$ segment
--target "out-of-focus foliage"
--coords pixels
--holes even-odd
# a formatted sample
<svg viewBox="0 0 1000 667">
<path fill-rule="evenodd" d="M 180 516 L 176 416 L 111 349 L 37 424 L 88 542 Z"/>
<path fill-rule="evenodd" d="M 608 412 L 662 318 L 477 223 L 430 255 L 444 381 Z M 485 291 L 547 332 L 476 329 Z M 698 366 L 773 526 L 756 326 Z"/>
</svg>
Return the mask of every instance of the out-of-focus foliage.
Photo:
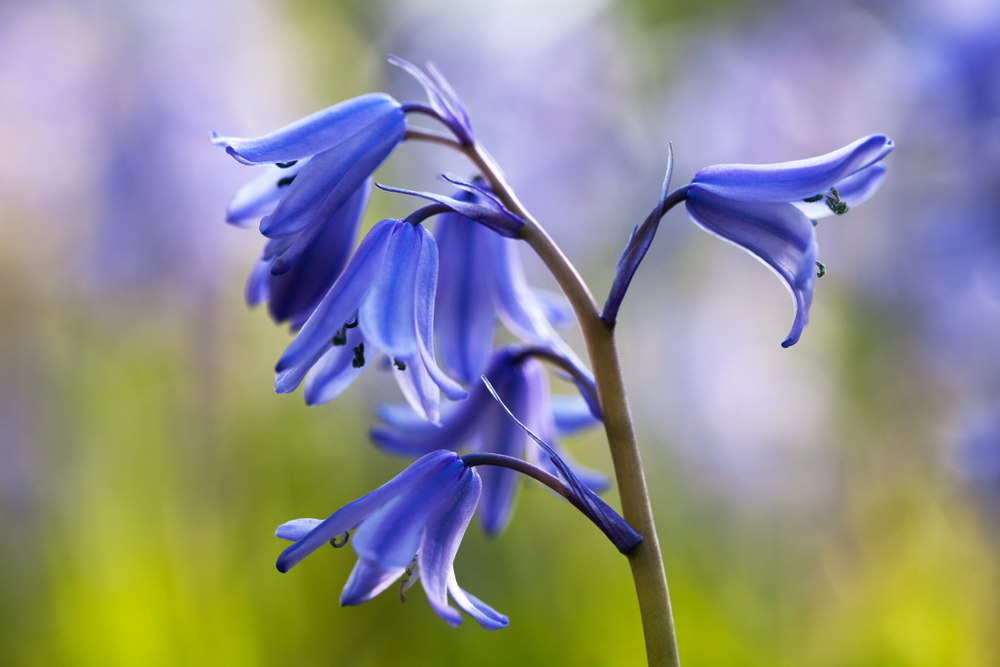
<svg viewBox="0 0 1000 667">
<path fill-rule="evenodd" d="M 207 142 L 210 129 L 251 137 L 347 97 L 381 89 L 407 100 L 421 93 L 381 61 L 384 52 L 437 61 L 471 109 L 473 125 L 527 204 L 569 251 L 601 299 L 628 233 L 655 203 L 669 140 L 675 144 L 677 186 L 712 162 L 775 162 L 826 152 L 869 132 L 884 131 L 896 140 L 885 188 L 874 200 L 819 228 L 821 257 L 831 272 L 818 283 L 811 323 L 795 348 L 780 349 L 792 308 L 772 276 L 751 258 L 700 233 L 678 210 L 668 215 L 625 300 L 618 325 L 672 596 L 685 666 L 987 666 L 1000 661 L 997 480 L 962 452 L 970 416 L 997 408 L 990 319 L 996 314 L 997 210 L 978 204 L 995 196 L 997 105 L 984 78 L 964 108 L 960 72 L 996 72 L 997 62 L 949 3 L 853 3 L 455 2 L 420 0 L 393 3 L 239 0 L 153 4 L 122 2 L 10 2 L 0 8 L 0 138 L 9 154 L 0 168 L 0 625 L 0 663 L 15 665 L 379 665 L 642 664 L 642 637 L 628 564 L 595 528 L 537 484 L 523 491 L 509 531 L 492 541 L 470 528 L 455 565 L 460 582 L 510 618 L 510 628 L 488 634 L 470 620 L 452 631 L 432 613 L 417 586 L 402 605 L 391 590 L 359 608 L 339 608 L 338 596 L 355 559 L 345 551 L 322 550 L 284 576 L 275 570 L 277 524 L 301 516 L 323 516 L 389 479 L 406 465 L 366 443 L 373 404 L 399 398 L 393 383 L 373 372 L 331 405 L 307 409 L 300 395 L 273 395 L 273 365 L 290 337 L 241 303 L 241 288 L 262 240 L 221 222 L 227 198 L 250 173 Z M 425 173 L 467 175 L 468 165 L 433 148 L 404 145 L 375 178 L 391 185 L 448 192 Z M 584 464 L 611 472 L 602 436 L 596 432 L 565 443 Z M 364 226 L 412 204 L 379 192 Z M 546 284 L 537 263 L 523 253 L 533 284 Z M 977 45 L 955 62 L 943 44 Z M 962 187 L 961 207 L 947 197 Z"/>
</svg>

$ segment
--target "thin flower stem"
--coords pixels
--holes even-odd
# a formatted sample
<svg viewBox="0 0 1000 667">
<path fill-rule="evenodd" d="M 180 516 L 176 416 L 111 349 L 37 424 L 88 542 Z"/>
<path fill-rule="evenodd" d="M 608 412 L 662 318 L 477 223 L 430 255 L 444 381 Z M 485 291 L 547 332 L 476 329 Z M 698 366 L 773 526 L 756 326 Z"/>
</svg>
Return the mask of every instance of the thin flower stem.
<svg viewBox="0 0 1000 667">
<path fill-rule="evenodd" d="M 680 667 L 667 584 L 637 440 L 629 408 L 614 335 L 614 325 L 603 321 L 596 301 L 576 269 L 549 235 L 518 200 L 498 166 L 480 145 L 464 146 L 449 138 L 409 129 L 405 136 L 448 146 L 463 153 L 475 164 L 494 192 L 507 208 L 525 221 L 521 236 L 543 261 L 556 280 L 575 311 L 586 343 L 598 390 L 599 399 L 620 495 L 623 517 L 643 538 L 643 542 L 627 554 L 636 588 L 646 645 L 648 665 L 659 667 Z"/>
</svg>

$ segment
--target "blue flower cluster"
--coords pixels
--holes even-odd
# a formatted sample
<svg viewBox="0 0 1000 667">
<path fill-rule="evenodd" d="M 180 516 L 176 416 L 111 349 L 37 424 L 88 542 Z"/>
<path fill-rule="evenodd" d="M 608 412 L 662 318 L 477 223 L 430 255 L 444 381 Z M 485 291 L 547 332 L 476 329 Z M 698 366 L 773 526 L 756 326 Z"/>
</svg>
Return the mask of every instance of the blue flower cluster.
<svg viewBox="0 0 1000 667">
<path fill-rule="evenodd" d="M 364 95 L 320 111 L 262 138 L 211 137 L 240 163 L 268 166 L 232 198 L 226 220 L 242 227 L 259 219 L 259 230 L 268 240 L 247 281 L 246 300 L 251 305 L 265 301 L 275 322 L 288 322 L 296 335 L 276 364 L 275 391 L 288 394 L 304 383 L 307 404 L 325 403 L 340 395 L 381 352 L 408 404 L 383 407 L 370 437 L 383 450 L 418 459 L 391 482 L 335 512 L 327 520 L 302 519 L 279 526 L 277 536 L 294 542 L 277 561 L 282 573 L 326 542 L 342 547 L 354 529 L 353 546 L 360 558 L 343 591 L 341 604 L 354 605 L 368 600 L 405 575 L 399 594 L 419 578 L 435 611 L 452 626 L 462 621 L 448 597 L 488 630 L 506 626 L 507 619 L 457 586 L 453 566 L 455 553 L 474 512 L 485 534 L 498 535 L 510 523 L 520 474 L 531 476 L 557 491 L 595 523 L 623 553 L 635 548 L 643 539 L 592 492 L 608 488 L 608 479 L 573 462 L 555 438 L 600 422 L 601 411 L 594 376 L 555 330 L 573 320 L 563 298 L 529 288 L 514 247 L 527 222 L 507 209 L 485 181 L 449 181 L 459 189 L 452 197 L 382 187 L 432 201 L 403 219 L 377 222 L 353 250 L 354 240 L 372 190 L 372 174 L 409 134 L 408 113 L 427 114 L 442 123 L 454 137 L 444 139 L 460 150 L 478 150 L 467 112 L 450 86 L 431 65 L 429 77 L 408 62 L 390 58 L 422 82 L 430 102 L 401 104 L 385 94 Z M 750 251 L 776 271 L 795 296 L 796 318 L 785 346 L 796 342 L 806 321 L 816 267 L 815 217 L 841 213 L 872 195 L 884 176 L 881 161 L 893 144 L 877 134 L 819 158 L 775 165 L 720 165 L 700 170 L 690 185 L 669 194 L 669 173 L 660 202 L 626 249 L 605 311 L 609 325 L 664 212 L 686 198 L 687 213 L 703 228 Z M 552 397 L 542 361 L 554 364 L 580 391 L 579 397 Z M 522 342 L 494 349 L 495 328 L 499 321 Z M 422 223 L 440 215 L 433 235 Z"/>
</svg>

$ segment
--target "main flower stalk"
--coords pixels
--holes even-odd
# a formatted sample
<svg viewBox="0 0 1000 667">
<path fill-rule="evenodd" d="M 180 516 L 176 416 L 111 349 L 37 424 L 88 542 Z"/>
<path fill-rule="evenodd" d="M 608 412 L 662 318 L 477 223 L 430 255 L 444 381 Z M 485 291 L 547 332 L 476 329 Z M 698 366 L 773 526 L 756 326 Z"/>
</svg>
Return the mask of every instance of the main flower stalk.
<svg viewBox="0 0 1000 667">
<path fill-rule="evenodd" d="M 525 221 L 521 236 L 543 261 L 558 283 L 574 310 L 582 330 L 597 385 L 599 400 L 621 500 L 623 517 L 643 538 L 642 543 L 627 553 L 636 589 L 642 621 L 649 666 L 680 667 L 668 588 L 637 440 L 628 404 L 615 338 L 614 325 L 603 321 L 596 301 L 576 269 L 544 229 L 517 199 L 502 173 L 485 150 L 477 144 L 465 145 L 438 134 L 410 129 L 406 138 L 428 141 L 450 147 L 466 155 L 477 167 L 495 194 L 507 208 Z"/>
</svg>

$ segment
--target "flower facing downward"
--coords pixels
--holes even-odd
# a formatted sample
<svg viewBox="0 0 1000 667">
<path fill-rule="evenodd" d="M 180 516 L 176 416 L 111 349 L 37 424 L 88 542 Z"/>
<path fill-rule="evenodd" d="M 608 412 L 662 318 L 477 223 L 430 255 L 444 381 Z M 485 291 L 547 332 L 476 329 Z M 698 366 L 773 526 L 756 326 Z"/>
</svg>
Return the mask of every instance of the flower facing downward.
<svg viewBox="0 0 1000 667">
<path fill-rule="evenodd" d="M 279 557 L 276 568 L 284 573 L 309 554 L 329 542 L 342 547 L 350 530 L 357 529 L 350 541 L 359 558 L 342 592 L 341 605 L 357 605 L 370 600 L 409 571 L 411 578 L 401 586 L 401 592 L 419 578 L 433 610 L 453 628 L 461 623 L 460 613 L 448 604 L 448 597 L 487 630 L 508 626 L 508 619 L 458 586 L 454 570 L 454 558 L 480 497 L 482 483 L 478 473 L 468 466 L 453 452 L 441 450 L 427 454 L 386 484 L 342 508 L 325 520 L 300 519 L 283 524 L 275 532 L 279 538 L 294 541 Z"/>
<path fill-rule="evenodd" d="M 469 397 L 444 414 L 439 427 L 424 422 L 404 406 L 384 406 L 378 411 L 385 424 L 371 430 L 371 438 L 380 448 L 395 454 L 417 457 L 440 448 L 500 454 L 526 460 L 552 474 L 558 473 L 547 455 L 539 449 L 519 426 L 508 418 L 500 403 L 494 400 L 486 386 L 481 382 L 471 387 Z M 555 434 L 567 435 L 597 422 L 582 399 L 563 397 L 557 403 L 552 401 L 545 371 L 540 362 L 524 354 L 525 348 L 505 347 L 495 351 L 486 374 L 501 400 L 535 432 L 553 446 L 561 459 L 567 461 L 581 481 L 593 490 L 601 491 L 608 487 L 607 477 L 577 465 L 555 441 Z M 479 522 L 486 535 L 497 535 L 505 529 L 511 518 L 519 485 L 516 471 L 501 467 L 488 467 L 481 471 L 483 482 L 483 500 L 478 513 Z"/>
<path fill-rule="evenodd" d="M 433 314 L 438 271 L 437 249 L 432 236 L 420 224 L 388 219 L 377 223 L 363 240 L 342 273 L 282 355 L 276 367 L 275 392 L 286 393 L 293 392 L 309 372 L 305 390 L 307 403 L 315 404 L 332 400 L 358 376 L 371 358 L 381 351 L 393 360 L 397 382 L 411 406 L 425 419 L 436 423 L 439 418 L 440 391 L 453 400 L 465 398 L 467 393 L 439 369 L 433 355 Z"/>
<path fill-rule="evenodd" d="M 796 311 L 791 331 L 782 346 L 787 347 L 797 342 L 807 321 L 816 273 L 817 247 L 812 219 L 842 213 L 872 196 L 884 179 L 885 167 L 880 162 L 893 148 L 893 141 L 882 135 L 871 135 L 826 155 L 799 161 L 762 165 L 716 165 L 699 170 L 687 190 L 686 208 L 692 219 L 705 230 L 750 252 L 777 273 L 792 293 Z"/>
</svg>

